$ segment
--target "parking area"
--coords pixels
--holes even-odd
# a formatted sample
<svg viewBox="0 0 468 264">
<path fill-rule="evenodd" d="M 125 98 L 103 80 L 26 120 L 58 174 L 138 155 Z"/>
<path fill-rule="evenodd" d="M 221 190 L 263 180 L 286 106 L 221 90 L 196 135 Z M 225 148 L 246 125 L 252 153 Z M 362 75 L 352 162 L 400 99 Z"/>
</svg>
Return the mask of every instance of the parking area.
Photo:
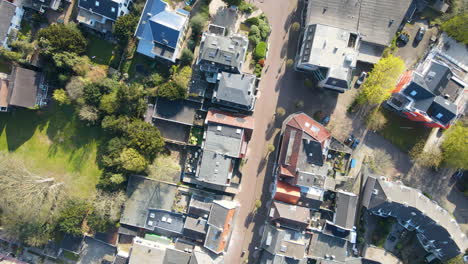
<svg viewBox="0 0 468 264">
<path fill-rule="evenodd" d="M 399 45 L 399 49 L 396 53 L 396 56 L 400 56 L 405 62 L 406 68 L 412 68 L 425 54 L 429 49 L 431 42 L 431 37 L 436 36 L 437 34 L 437 28 L 433 27 L 429 27 L 429 24 L 427 20 L 416 19 L 411 23 L 406 24 L 402 31 L 408 33 L 409 37 L 409 41 L 406 45 L 402 46 Z M 422 40 L 418 42 L 415 39 L 420 27 L 424 27 L 427 30 Z"/>
</svg>

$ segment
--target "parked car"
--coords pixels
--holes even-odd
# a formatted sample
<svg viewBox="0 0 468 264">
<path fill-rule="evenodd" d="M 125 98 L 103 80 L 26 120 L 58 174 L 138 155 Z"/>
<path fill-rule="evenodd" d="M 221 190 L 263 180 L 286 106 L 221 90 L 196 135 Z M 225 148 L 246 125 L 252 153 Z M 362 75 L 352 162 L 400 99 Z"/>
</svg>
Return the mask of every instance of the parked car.
<svg viewBox="0 0 468 264">
<path fill-rule="evenodd" d="M 406 45 L 409 41 L 410 38 L 408 33 L 407 32 L 403 32 L 398 36 L 398 40 L 404 45 Z"/>
<path fill-rule="evenodd" d="M 422 26 L 421 26 L 418 31 L 416 35 L 415 40 L 416 41 L 418 42 L 422 40 L 425 34 L 426 30 L 426 28 Z"/>
<path fill-rule="evenodd" d="M 365 80 L 368 74 L 366 73 L 368 72 L 362 72 L 356 82 L 356 85 L 355 85 L 357 88 L 361 86 L 361 85 Z"/>
</svg>

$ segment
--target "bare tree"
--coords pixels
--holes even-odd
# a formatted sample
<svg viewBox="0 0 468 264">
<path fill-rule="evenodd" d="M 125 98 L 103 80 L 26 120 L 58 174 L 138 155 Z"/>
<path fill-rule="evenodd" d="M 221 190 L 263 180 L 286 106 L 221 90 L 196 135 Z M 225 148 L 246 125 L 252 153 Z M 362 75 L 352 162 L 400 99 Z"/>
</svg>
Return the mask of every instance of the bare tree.
<svg viewBox="0 0 468 264">
<path fill-rule="evenodd" d="M 368 156 L 368 167 L 375 173 L 383 173 L 389 169 L 393 168 L 393 164 L 391 156 L 385 150 L 381 149 L 377 149 L 373 151 L 371 156 Z"/>
<path fill-rule="evenodd" d="M 109 193 L 98 190 L 96 194 L 92 203 L 94 208 L 94 211 L 98 214 L 107 218 L 109 221 L 114 222 L 118 221 L 120 218 L 121 211 L 123 204 L 127 198 L 125 193 L 121 191 L 113 193 Z"/>
</svg>

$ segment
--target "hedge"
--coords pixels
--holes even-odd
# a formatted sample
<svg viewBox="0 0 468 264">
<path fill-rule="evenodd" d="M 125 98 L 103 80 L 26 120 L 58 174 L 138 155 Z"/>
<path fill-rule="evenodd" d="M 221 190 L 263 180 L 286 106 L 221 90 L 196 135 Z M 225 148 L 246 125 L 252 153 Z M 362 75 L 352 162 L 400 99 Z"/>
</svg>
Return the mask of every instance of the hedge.
<svg viewBox="0 0 468 264">
<path fill-rule="evenodd" d="M 267 44 L 264 42 L 260 42 L 256 45 L 254 53 L 254 57 L 257 61 L 266 57 L 267 48 Z"/>
</svg>

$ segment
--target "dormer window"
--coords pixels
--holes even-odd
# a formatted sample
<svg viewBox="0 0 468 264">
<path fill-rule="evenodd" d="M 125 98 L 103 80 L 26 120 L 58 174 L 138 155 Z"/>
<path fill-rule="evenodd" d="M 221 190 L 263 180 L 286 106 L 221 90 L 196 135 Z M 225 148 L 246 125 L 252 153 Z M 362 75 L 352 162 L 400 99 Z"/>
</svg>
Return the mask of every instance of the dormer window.
<svg viewBox="0 0 468 264">
<path fill-rule="evenodd" d="M 116 11 L 114 7 L 112 7 L 111 10 L 111 12 L 115 13 L 115 11 Z"/>
<path fill-rule="evenodd" d="M 100 6 L 99 5 L 99 1 L 96 1 L 95 4 L 96 7 Z"/>
<path fill-rule="evenodd" d="M 436 116 L 437 119 L 441 119 L 443 116 L 443 114 L 442 113 L 438 113 Z"/>
<path fill-rule="evenodd" d="M 416 96 L 417 95 L 417 91 L 414 90 L 410 92 L 411 97 L 412 96 Z"/>
</svg>

